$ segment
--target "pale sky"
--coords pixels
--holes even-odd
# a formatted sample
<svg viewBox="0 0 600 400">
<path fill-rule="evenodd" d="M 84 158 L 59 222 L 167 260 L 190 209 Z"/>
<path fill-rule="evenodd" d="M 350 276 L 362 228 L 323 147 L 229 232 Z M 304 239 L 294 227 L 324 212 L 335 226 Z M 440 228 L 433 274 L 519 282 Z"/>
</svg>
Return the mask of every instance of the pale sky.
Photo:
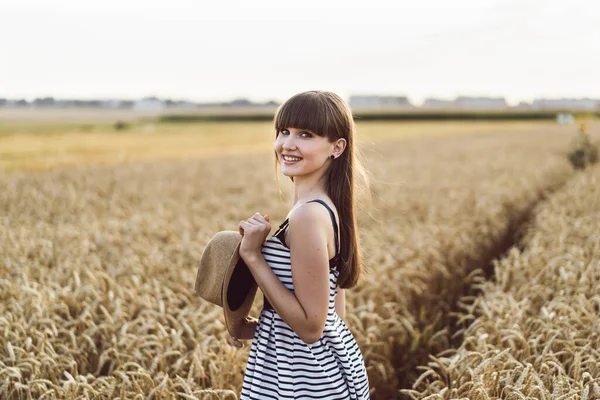
<svg viewBox="0 0 600 400">
<path fill-rule="evenodd" d="M 443 0 L 393 1 L 305 0 L 292 2 L 281 0 L 220 1 L 184 0 L 0 0 L 0 98 L 28 98 L 51 96 L 58 98 L 138 98 L 148 96 L 199 101 L 225 101 L 243 97 L 256 101 L 283 100 L 300 91 L 315 89 L 334 91 L 346 99 L 353 94 L 405 95 L 415 104 L 420 104 L 426 97 L 453 98 L 458 95 L 505 97 L 511 105 L 538 97 L 600 97 L 600 1 L 594 0 Z"/>
</svg>

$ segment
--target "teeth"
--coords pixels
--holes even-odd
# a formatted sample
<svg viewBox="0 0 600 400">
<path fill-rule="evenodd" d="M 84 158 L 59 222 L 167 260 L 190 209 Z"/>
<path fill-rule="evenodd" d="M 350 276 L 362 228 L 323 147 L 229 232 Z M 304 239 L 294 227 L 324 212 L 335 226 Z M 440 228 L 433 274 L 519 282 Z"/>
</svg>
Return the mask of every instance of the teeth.
<svg viewBox="0 0 600 400">
<path fill-rule="evenodd" d="M 283 156 L 284 160 L 289 161 L 299 161 L 302 159 L 300 158 L 288 156 Z"/>
</svg>

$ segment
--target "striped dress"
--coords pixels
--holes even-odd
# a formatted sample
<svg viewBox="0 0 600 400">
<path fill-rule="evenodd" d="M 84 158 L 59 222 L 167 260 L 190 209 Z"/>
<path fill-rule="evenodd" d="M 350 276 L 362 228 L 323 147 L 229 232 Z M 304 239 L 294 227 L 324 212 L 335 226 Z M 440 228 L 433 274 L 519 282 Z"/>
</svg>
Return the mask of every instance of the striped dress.
<svg viewBox="0 0 600 400">
<path fill-rule="evenodd" d="M 241 392 L 240 400 L 255 399 L 324 399 L 328 400 L 369 399 L 369 384 L 363 358 L 355 339 L 346 325 L 338 316 L 334 307 L 334 301 L 338 290 L 337 281 L 339 273 L 335 266 L 338 259 L 339 245 L 337 238 L 337 225 L 334 214 L 327 204 L 320 200 L 312 200 L 322 204 L 328 209 L 334 226 L 336 245 L 336 256 L 330 260 L 329 274 L 330 282 L 329 310 L 323 334 L 319 340 L 312 344 L 306 344 L 265 300 L 265 306 L 261 312 L 250 351 Z M 292 277 L 290 251 L 285 243 L 283 234 L 288 226 L 287 218 L 275 234 L 266 240 L 262 248 L 262 253 L 267 263 L 282 282 L 290 291 L 294 292 Z"/>
</svg>

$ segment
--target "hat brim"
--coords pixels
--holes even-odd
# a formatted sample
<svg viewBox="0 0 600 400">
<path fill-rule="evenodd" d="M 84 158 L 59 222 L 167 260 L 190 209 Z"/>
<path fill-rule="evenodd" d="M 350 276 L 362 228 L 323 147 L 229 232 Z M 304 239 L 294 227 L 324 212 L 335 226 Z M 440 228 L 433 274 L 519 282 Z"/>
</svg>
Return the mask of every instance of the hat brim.
<svg viewBox="0 0 600 400">
<path fill-rule="evenodd" d="M 223 282 L 222 292 L 222 302 L 224 313 L 225 324 L 229 334 L 233 337 L 240 337 L 243 320 L 249 315 L 257 290 L 258 286 L 254 278 L 247 265 L 239 255 L 239 250 L 241 243 L 241 239 L 240 242 L 236 247 L 230 259 Z"/>
</svg>

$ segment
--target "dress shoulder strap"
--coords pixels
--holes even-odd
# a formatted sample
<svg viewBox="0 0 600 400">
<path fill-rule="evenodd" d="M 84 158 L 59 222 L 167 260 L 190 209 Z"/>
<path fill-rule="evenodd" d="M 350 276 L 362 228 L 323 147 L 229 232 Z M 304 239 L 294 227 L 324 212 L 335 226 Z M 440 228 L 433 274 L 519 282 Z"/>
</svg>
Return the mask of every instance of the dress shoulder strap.
<svg viewBox="0 0 600 400">
<path fill-rule="evenodd" d="M 338 237 L 338 226 L 333 212 L 329 206 L 324 201 L 319 199 L 315 199 L 315 200 L 308 201 L 308 203 L 313 202 L 317 202 L 321 204 L 326 207 L 330 215 L 331 220 L 333 225 L 334 232 L 334 236 L 336 247 L 336 257 L 340 252 L 340 245 Z"/>
</svg>

